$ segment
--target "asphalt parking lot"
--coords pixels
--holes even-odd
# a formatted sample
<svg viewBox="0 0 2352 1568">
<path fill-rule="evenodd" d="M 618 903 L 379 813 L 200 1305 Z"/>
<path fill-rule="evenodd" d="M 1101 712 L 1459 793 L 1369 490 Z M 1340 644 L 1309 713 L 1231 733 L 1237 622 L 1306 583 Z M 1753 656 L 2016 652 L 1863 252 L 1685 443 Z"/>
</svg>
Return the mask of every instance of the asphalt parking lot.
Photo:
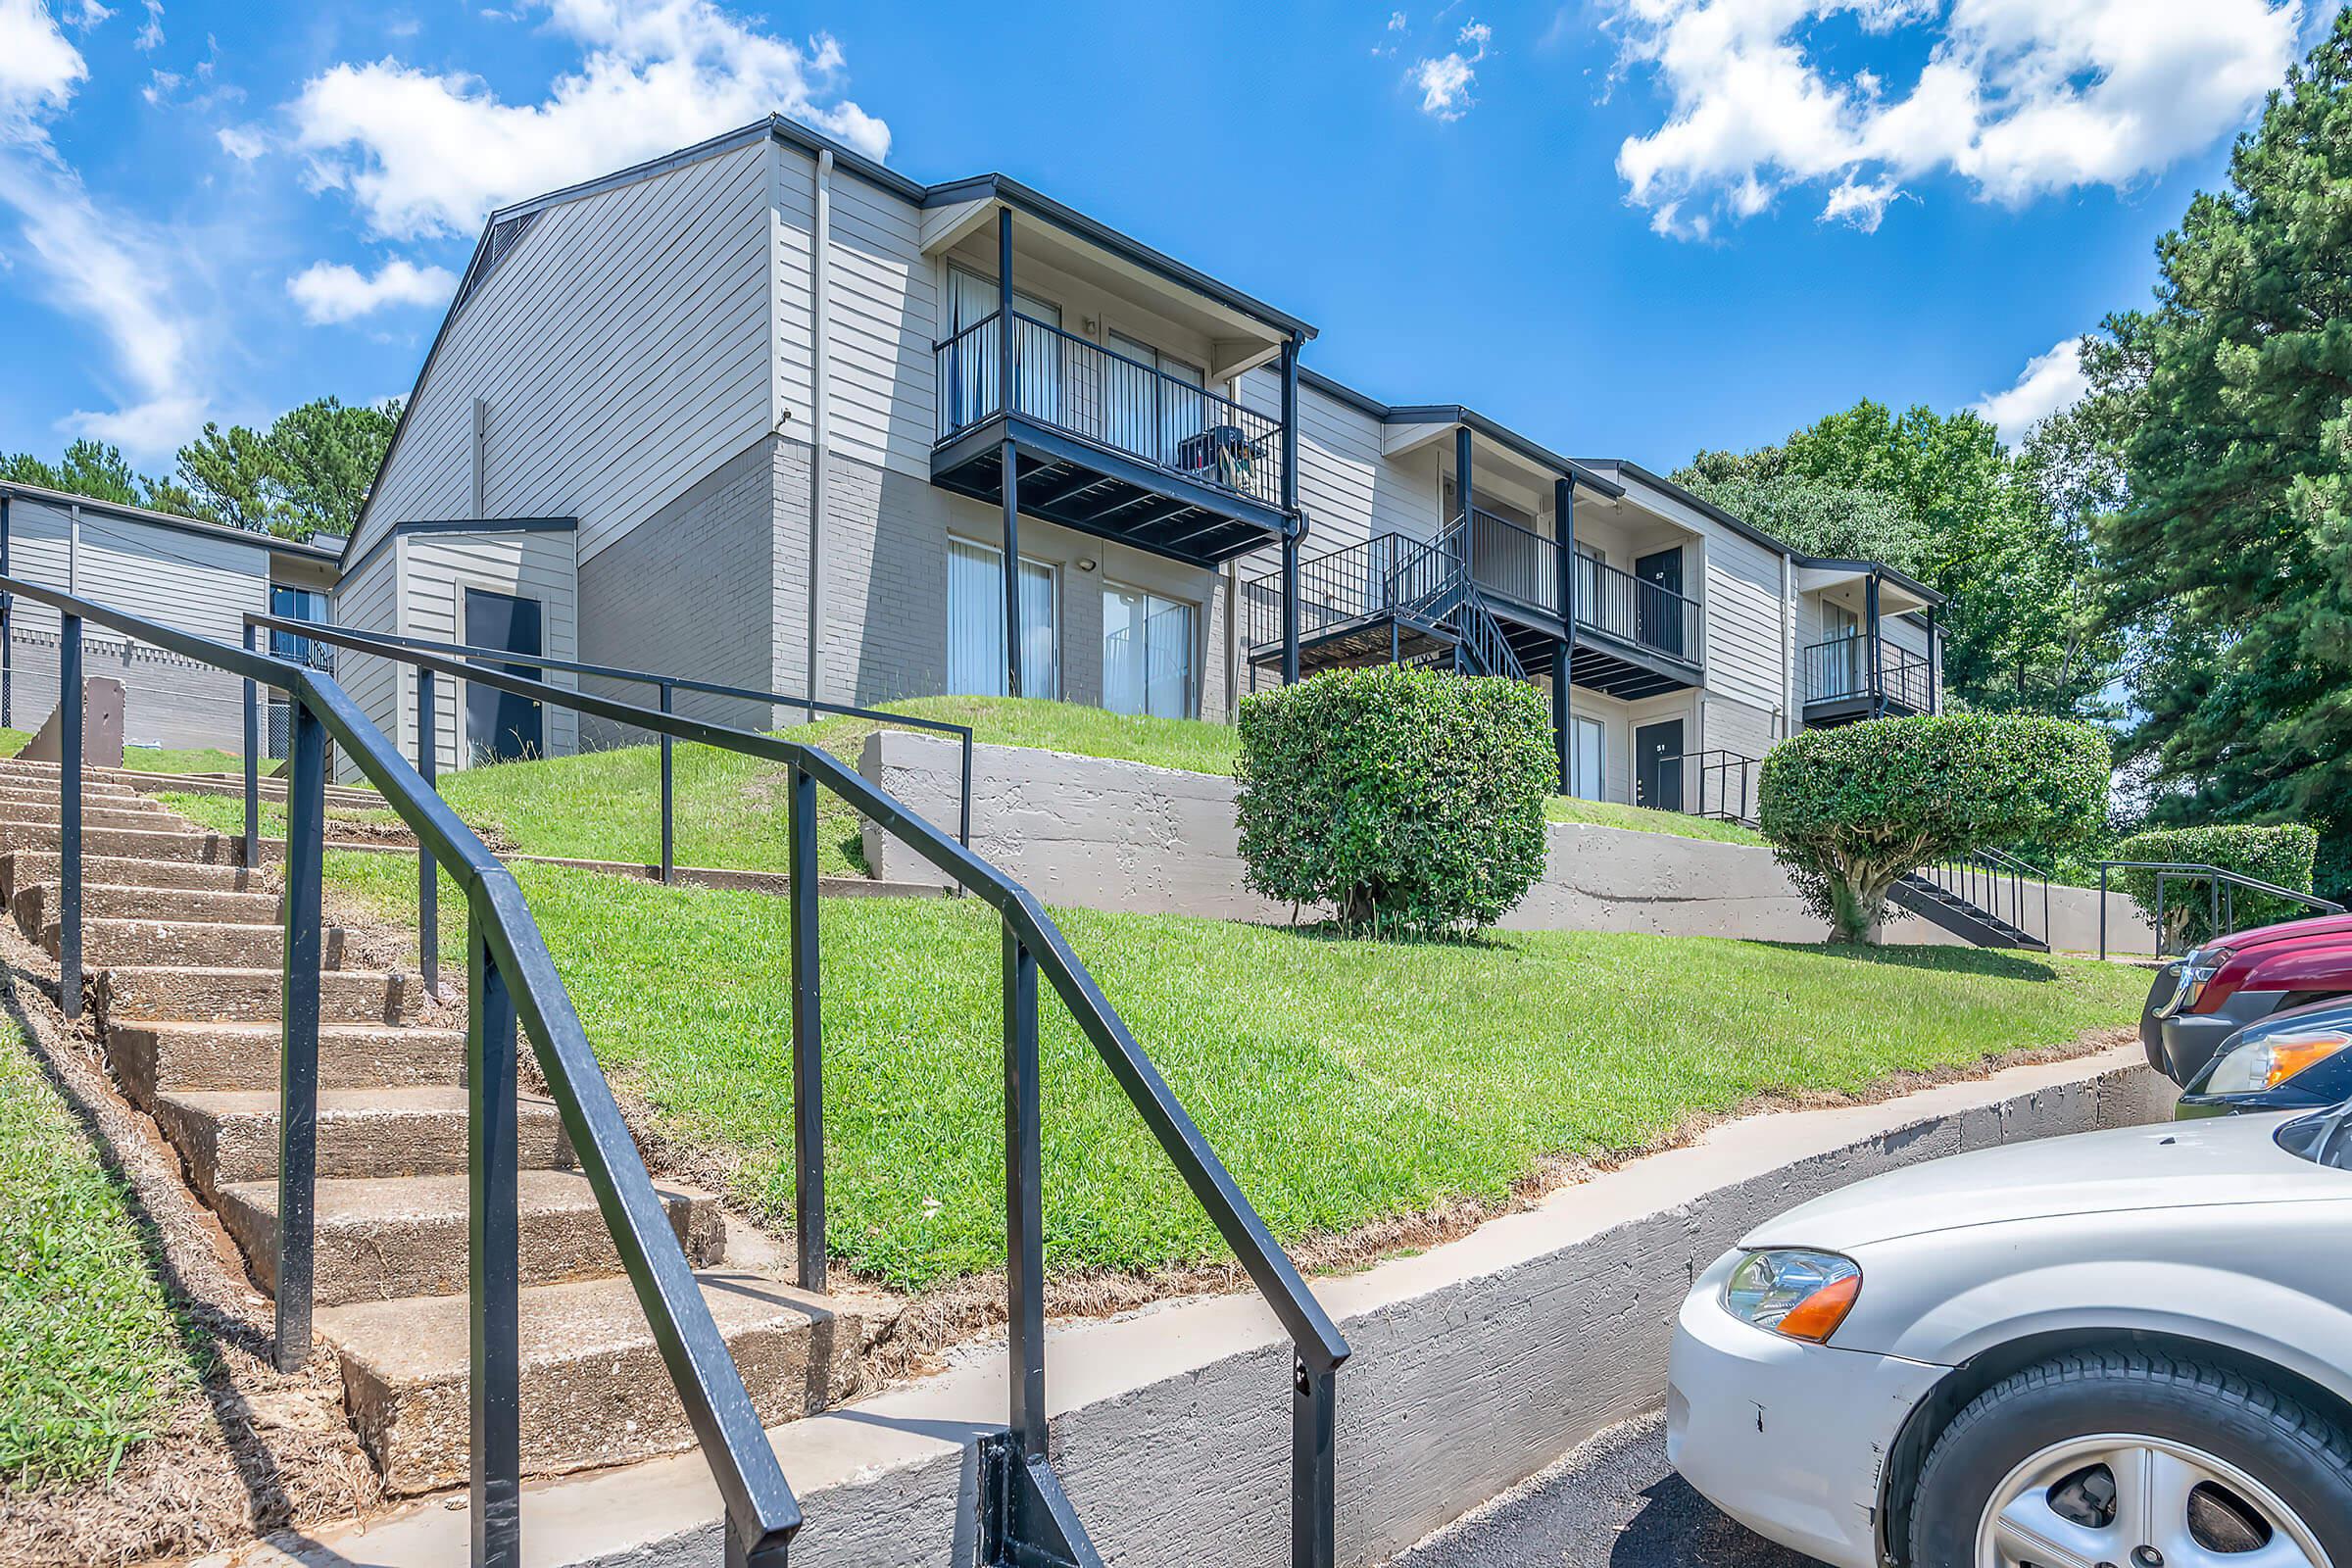
<svg viewBox="0 0 2352 1568">
<path fill-rule="evenodd" d="M 1667 1468 L 1663 1415 L 1657 1414 L 1605 1431 L 1525 1485 L 1393 1561 L 1391 1568 L 1820 1568 L 1813 1559 L 1765 1542 L 1719 1513 Z"/>
</svg>

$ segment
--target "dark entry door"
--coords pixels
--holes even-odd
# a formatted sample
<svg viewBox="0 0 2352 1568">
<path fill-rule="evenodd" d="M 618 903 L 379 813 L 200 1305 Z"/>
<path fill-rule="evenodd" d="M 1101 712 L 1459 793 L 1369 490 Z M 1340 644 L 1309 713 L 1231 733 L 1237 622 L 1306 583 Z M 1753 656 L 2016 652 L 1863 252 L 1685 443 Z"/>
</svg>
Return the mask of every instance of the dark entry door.
<svg viewBox="0 0 2352 1568">
<path fill-rule="evenodd" d="M 1684 809 L 1683 721 L 1679 719 L 1639 726 L 1634 733 L 1634 773 L 1635 805 L 1656 809 L 1678 811 Z"/>
<path fill-rule="evenodd" d="M 466 740 L 469 760 L 506 760 L 545 756 L 542 707 L 536 701 L 468 681 L 466 700 Z M 543 654 L 543 607 L 539 601 L 469 587 L 465 590 L 465 642 L 469 645 L 536 656 Z M 539 669 L 504 664 L 502 672 L 534 679 L 542 678 Z"/>
<path fill-rule="evenodd" d="M 1642 644 L 1678 658 L 1686 657 L 1683 609 L 1683 549 L 1678 547 L 1638 558 L 1634 571 L 1642 586 L 1637 587 L 1637 639 Z"/>
</svg>

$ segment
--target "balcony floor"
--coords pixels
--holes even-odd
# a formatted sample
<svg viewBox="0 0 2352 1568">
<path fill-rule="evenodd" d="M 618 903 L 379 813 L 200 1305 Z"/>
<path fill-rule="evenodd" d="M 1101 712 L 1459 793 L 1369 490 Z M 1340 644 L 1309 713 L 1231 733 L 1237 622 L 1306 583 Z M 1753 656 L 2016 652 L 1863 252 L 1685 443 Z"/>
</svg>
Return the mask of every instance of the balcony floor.
<svg viewBox="0 0 2352 1568">
<path fill-rule="evenodd" d="M 1825 728 L 1857 722 L 1879 716 L 1914 716 L 1926 710 L 1908 701 L 1889 695 L 1876 702 L 1866 693 L 1805 702 L 1801 719 L 1807 727 Z"/>
<path fill-rule="evenodd" d="M 1176 560 L 1210 567 L 1281 540 L 1284 527 L 1282 513 L 1209 482 L 1191 479 L 1071 434 L 1019 417 L 997 416 L 957 434 L 933 450 L 932 481 L 946 489 L 1000 508 L 1003 503 L 1003 444 L 1008 433 L 1016 450 L 1020 514 Z"/>
</svg>

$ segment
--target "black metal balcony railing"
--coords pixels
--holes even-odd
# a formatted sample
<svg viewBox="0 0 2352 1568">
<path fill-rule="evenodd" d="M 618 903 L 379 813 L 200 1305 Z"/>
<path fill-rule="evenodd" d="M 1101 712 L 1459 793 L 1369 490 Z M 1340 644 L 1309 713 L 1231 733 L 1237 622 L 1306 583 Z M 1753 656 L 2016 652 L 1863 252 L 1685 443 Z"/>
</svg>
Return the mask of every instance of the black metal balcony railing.
<svg viewBox="0 0 2352 1568">
<path fill-rule="evenodd" d="M 1282 506 L 1282 421 L 1199 385 L 1017 312 L 1012 318 L 1012 412 L 1024 417 L 1156 468 L 1272 508 Z M 1001 312 L 973 323 L 935 346 L 938 440 L 943 443 L 1005 411 Z"/>
<path fill-rule="evenodd" d="M 1299 563 L 1300 636 L 1310 639 L 1325 628 L 1395 610 L 1423 599 L 1440 585 L 1436 576 L 1467 564 L 1469 579 L 1484 595 L 1546 614 L 1558 615 L 1557 542 L 1508 519 L 1475 510 L 1440 537 L 1446 549 L 1433 556 L 1432 545 L 1393 532 Z M 1578 557 L 1577 625 L 1691 664 L 1701 662 L 1700 606 L 1696 600 L 1586 557 Z M 1244 635 L 1252 648 L 1265 648 L 1281 641 L 1279 572 L 1269 572 L 1242 583 Z"/>
<path fill-rule="evenodd" d="M 1803 701 L 1808 705 L 1878 697 L 1918 713 L 1932 710 L 1932 671 L 1927 657 L 1875 636 L 1857 634 L 1836 638 L 1804 648 L 1800 657 Z"/>
</svg>

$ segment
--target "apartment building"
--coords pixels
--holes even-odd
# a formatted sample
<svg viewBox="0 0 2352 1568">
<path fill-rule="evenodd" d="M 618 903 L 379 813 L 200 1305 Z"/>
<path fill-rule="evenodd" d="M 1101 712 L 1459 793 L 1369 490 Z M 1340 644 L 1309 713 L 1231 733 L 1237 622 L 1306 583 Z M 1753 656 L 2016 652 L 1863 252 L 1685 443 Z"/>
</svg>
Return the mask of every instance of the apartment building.
<svg viewBox="0 0 2352 1568">
<path fill-rule="evenodd" d="M 344 554 L 335 613 L 343 623 L 865 705 L 939 692 L 1050 696 L 1132 712 L 1221 717 L 1257 685 L 1340 662 L 1439 659 L 1557 687 L 1564 771 L 1588 794 L 1698 808 L 1707 754 L 1753 755 L 1799 724 L 1935 706 L 1934 595 L 1872 564 L 1812 562 L 1629 463 L 1567 460 L 1461 407 L 1388 407 L 1305 368 L 1310 324 L 1000 173 L 925 186 L 783 120 L 493 214 L 425 363 L 367 510 Z M 433 715 L 442 764 L 608 740 L 526 705 L 462 690 Z M 345 684 L 406 750 L 418 736 L 413 672 L 346 654 Z M 680 709 L 732 722 L 781 723 L 789 709 L 681 694 Z"/>
</svg>

